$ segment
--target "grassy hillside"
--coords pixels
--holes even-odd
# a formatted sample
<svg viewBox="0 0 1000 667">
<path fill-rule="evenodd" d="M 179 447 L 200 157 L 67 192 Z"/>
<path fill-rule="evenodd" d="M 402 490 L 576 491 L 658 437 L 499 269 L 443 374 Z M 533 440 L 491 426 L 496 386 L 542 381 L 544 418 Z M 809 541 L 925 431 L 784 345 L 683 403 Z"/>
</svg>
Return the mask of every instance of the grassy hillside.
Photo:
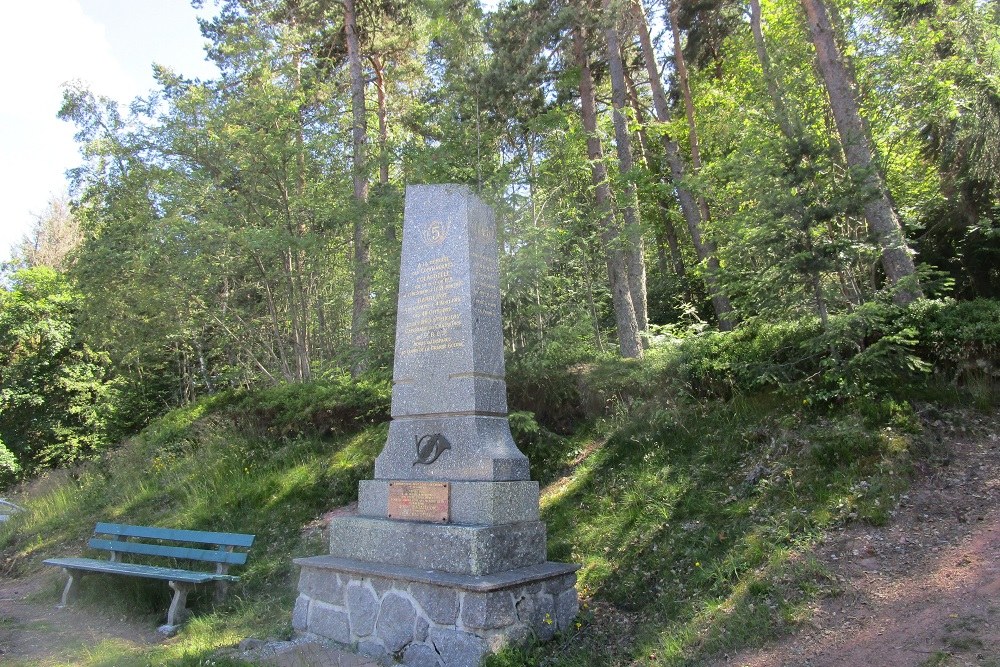
<svg viewBox="0 0 1000 667">
<path fill-rule="evenodd" d="M 589 357 L 556 347 L 510 361 L 514 437 L 532 461 L 532 475 L 543 483 L 543 516 L 549 526 L 549 558 L 582 563 L 579 587 L 584 604 L 576 627 L 550 644 L 510 651 L 490 659 L 491 665 L 686 665 L 721 651 L 752 645 L 789 631 L 804 620 L 808 601 L 837 593 L 837 582 L 807 553 L 824 532 L 853 522 L 886 523 L 916 466 L 933 466 L 944 453 L 936 439 L 924 435 L 923 423 L 951 419 L 950 406 L 971 404 L 990 410 L 996 403 L 997 321 L 987 308 L 975 318 L 946 304 L 916 313 L 890 313 L 862 324 L 850 320 L 823 339 L 810 322 L 677 339 L 665 335 L 640 363 Z M 294 593 L 293 557 L 326 551 L 312 523 L 326 511 L 356 499 L 356 482 L 369 475 L 386 435 L 388 384 L 332 378 L 322 383 L 281 387 L 253 394 L 226 394 L 172 412 L 98 461 L 37 480 L 13 495 L 29 511 L 0 528 L 0 561 L 5 577 L 32 573 L 46 556 L 79 554 L 96 520 L 257 533 L 259 537 L 242 579 L 225 605 L 213 609 L 208 595 L 191 601 L 196 614 L 177 640 L 135 657 L 112 644 L 76 656 L 77 665 L 206 664 L 216 648 L 249 636 L 288 636 Z M 112 608 L 156 623 L 168 604 L 165 586 L 95 577 L 84 580 L 81 604 Z M 53 571 L 50 597 L 55 600 L 60 579 Z"/>
</svg>

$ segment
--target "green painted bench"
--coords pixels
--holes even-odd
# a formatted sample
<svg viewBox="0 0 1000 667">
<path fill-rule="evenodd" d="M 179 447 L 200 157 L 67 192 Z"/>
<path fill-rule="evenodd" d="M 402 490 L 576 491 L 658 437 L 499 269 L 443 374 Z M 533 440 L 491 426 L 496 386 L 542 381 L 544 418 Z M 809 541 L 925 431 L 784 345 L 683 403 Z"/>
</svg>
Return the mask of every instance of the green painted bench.
<svg viewBox="0 0 1000 667">
<path fill-rule="evenodd" d="M 248 555 L 246 551 L 253 543 L 255 535 L 173 529 L 106 523 L 98 523 L 88 544 L 90 548 L 110 552 L 109 560 L 82 558 L 53 558 L 45 560 L 44 564 L 63 568 L 68 577 L 60 605 L 65 607 L 75 596 L 80 578 L 89 573 L 113 574 L 164 580 L 174 592 L 167 616 L 167 623 L 159 631 L 169 634 L 175 632 L 186 615 L 187 594 L 198 584 L 216 583 L 216 601 L 224 598 L 229 582 L 238 581 L 238 577 L 228 574 L 229 566 L 245 564 Z M 125 554 L 133 556 L 148 556 L 215 564 L 215 572 L 123 562 Z"/>
</svg>

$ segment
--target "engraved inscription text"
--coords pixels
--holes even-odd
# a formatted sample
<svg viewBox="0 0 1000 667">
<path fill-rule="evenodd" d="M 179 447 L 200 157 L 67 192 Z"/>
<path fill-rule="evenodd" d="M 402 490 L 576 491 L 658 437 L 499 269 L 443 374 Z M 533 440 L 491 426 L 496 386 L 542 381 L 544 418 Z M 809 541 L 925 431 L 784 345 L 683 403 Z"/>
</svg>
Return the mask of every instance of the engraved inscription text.
<svg viewBox="0 0 1000 667">
<path fill-rule="evenodd" d="M 413 284 L 411 289 L 403 295 L 401 300 L 408 316 L 403 329 L 408 346 L 400 351 L 403 356 L 432 352 L 460 349 L 465 346 L 465 340 L 457 334 L 461 326 L 461 315 L 459 310 L 461 281 L 454 277 L 452 259 L 446 255 L 418 263 L 413 275 Z"/>
<path fill-rule="evenodd" d="M 393 481 L 388 484 L 388 518 L 402 520 L 448 523 L 450 519 L 450 484 L 446 482 L 425 482 Z"/>
</svg>

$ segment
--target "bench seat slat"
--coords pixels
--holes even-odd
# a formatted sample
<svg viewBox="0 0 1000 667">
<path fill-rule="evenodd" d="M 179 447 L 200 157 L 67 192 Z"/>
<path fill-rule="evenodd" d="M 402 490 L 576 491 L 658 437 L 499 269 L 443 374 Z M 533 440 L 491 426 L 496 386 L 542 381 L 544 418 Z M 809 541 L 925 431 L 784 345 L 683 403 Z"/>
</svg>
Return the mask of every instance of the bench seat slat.
<svg viewBox="0 0 1000 667">
<path fill-rule="evenodd" d="M 249 548 L 254 543 L 255 535 L 249 534 L 228 533 L 165 528 L 107 523 L 97 523 L 94 534 L 116 535 L 124 537 L 133 537 L 151 539 L 159 539 L 186 542 Z"/>
<path fill-rule="evenodd" d="M 193 560 L 239 565 L 245 564 L 248 554 L 241 552 L 231 552 L 216 550 L 209 550 L 175 546 L 111 540 L 92 538 L 88 543 L 91 548 L 119 553 L 125 553 Z"/>
<path fill-rule="evenodd" d="M 54 558 L 45 560 L 43 564 L 71 569 L 102 573 L 119 574 L 170 581 L 176 581 L 197 584 L 220 580 L 227 581 L 238 581 L 240 577 L 204 572 L 195 572 L 187 570 L 134 564 L 82 558 Z"/>
</svg>

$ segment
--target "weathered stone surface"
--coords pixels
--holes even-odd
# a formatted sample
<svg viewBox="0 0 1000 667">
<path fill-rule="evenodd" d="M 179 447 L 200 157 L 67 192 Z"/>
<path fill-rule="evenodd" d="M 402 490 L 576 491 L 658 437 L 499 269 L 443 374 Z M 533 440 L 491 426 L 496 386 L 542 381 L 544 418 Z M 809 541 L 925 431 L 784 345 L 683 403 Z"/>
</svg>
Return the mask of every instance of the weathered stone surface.
<svg viewBox="0 0 1000 667">
<path fill-rule="evenodd" d="M 505 390 L 501 404 L 482 402 L 484 397 L 474 391 L 473 381 L 483 379 L 503 384 L 504 366 L 495 220 L 491 209 L 465 186 L 455 185 L 407 186 L 405 203 L 398 307 L 392 416 L 417 415 L 456 412 L 454 400 L 462 400 L 463 409 L 484 412 L 506 412 Z"/>
<path fill-rule="evenodd" d="M 395 653 L 414 640 L 414 628 L 417 614 L 410 600 L 397 593 L 391 592 L 383 598 L 376 625 L 376 634 L 389 653 Z"/>
<path fill-rule="evenodd" d="M 575 572 L 559 577 L 555 577 L 545 581 L 545 591 L 551 594 L 556 595 L 571 588 L 574 588 L 577 580 L 577 574 Z"/>
<path fill-rule="evenodd" d="M 358 653 L 362 655 L 378 659 L 382 662 L 387 662 L 388 655 L 382 644 L 375 640 L 365 640 L 358 643 L 357 648 Z"/>
<path fill-rule="evenodd" d="M 532 632 L 528 626 L 523 624 L 517 624 L 506 627 L 499 633 L 503 640 L 501 645 L 508 645 L 522 646 L 527 644 L 532 639 Z"/>
<path fill-rule="evenodd" d="M 401 662 L 408 667 L 440 667 L 441 663 L 440 656 L 432 647 L 425 644 L 412 644 L 406 648 Z"/>
<path fill-rule="evenodd" d="M 333 605 L 343 605 L 343 587 L 335 573 L 304 567 L 301 572 L 299 582 L 298 590 L 311 598 Z"/>
<path fill-rule="evenodd" d="M 513 623 L 516 619 L 512 597 L 510 591 L 500 591 L 489 593 L 466 593 L 463 598 L 461 615 L 463 626 L 474 629 L 490 629 L 501 628 Z"/>
<path fill-rule="evenodd" d="M 393 581 L 384 577 L 373 576 L 368 578 L 368 581 L 375 591 L 377 595 L 381 597 L 384 593 L 393 588 Z"/>
<path fill-rule="evenodd" d="M 545 525 L 541 522 L 528 522 L 495 526 L 458 526 L 396 521 L 366 517 L 335 517 L 330 522 L 330 555 L 334 557 L 461 574 L 486 575 L 544 563 L 545 558 Z"/>
<path fill-rule="evenodd" d="M 375 478 L 389 480 L 444 480 L 461 481 L 472 480 L 495 481 L 529 480 L 529 462 L 514 444 L 507 417 L 493 414 L 463 414 L 460 409 L 445 414 L 407 418 L 394 418 L 390 424 L 386 447 L 376 460 Z M 443 434 L 450 444 L 450 449 L 445 450 L 432 465 L 415 465 L 417 440 L 429 434 Z"/>
<path fill-rule="evenodd" d="M 347 587 L 347 603 L 351 629 L 355 637 L 364 637 L 370 635 L 374 628 L 378 613 L 379 606 L 377 597 L 367 586 L 352 584 Z"/>
<path fill-rule="evenodd" d="M 528 480 L 528 461 L 513 442 L 508 424 L 495 221 L 491 209 L 464 185 L 408 186 L 405 203 L 391 415 L 393 419 L 385 448 L 376 460 L 375 479 Z M 441 457 L 416 464 L 416 446 L 426 436 L 442 434 L 452 447 L 441 451 Z"/>
<path fill-rule="evenodd" d="M 452 625 L 456 622 L 459 606 L 459 598 L 458 593 L 455 589 L 419 583 L 410 585 L 410 593 L 427 615 L 429 619 L 440 625 Z"/>
<path fill-rule="evenodd" d="M 510 481 L 502 482 L 480 481 L 451 481 L 450 486 L 450 523 L 464 525 L 496 525 L 539 520 L 539 487 L 536 481 Z M 370 517 L 387 518 L 388 512 L 389 480 L 364 480 L 359 483 L 359 498 L 358 515 Z"/>
<path fill-rule="evenodd" d="M 442 658 L 443 667 L 477 667 L 488 648 L 486 641 L 475 635 L 464 631 L 445 629 L 436 629 L 431 631 L 430 638 L 432 644 L 437 652 Z"/>
<path fill-rule="evenodd" d="M 368 561 L 327 556 L 315 556 L 294 559 L 294 563 L 301 566 L 340 573 L 342 578 L 367 579 L 382 577 L 396 582 L 395 587 L 404 587 L 410 583 L 424 583 L 454 588 L 461 591 L 485 592 L 523 587 L 531 593 L 544 590 L 544 580 L 578 570 L 578 564 L 547 562 L 532 566 L 486 575 L 472 575 L 413 568 Z"/>
<path fill-rule="evenodd" d="M 579 611 L 579 605 L 577 591 L 572 588 L 561 592 L 555 599 L 557 629 L 561 631 L 569 628 Z"/>
<path fill-rule="evenodd" d="M 315 601 L 310 605 L 309 620 L 309 631 L 317 635 L 345 644 L 351 643 L 350 625 L 347 613 L 336 609 L 325 603 Z"/>
<path fill-rule="evenodd" d="M 296 600 L 292 616 L 292 627 L 297 632 L 304 632 L 308 627 L 308 617 L 310 598 L 304 594 L 300 594 Z"/>
<path fill-rule="evenodd" d="M 427 639 L 430 626 L 428 621 L 422 616 L 418 615 L 415 623 L 414 632 L 414 641 L 421 642 Z"/>
<path fill-rule="evenodd" d="M 533 618 L 535 622 L 530 625 L 540 641 L 547 641 L 553 638 L 557 629 L 555 603 L 554 598 L 550 595 L 542 593 L 536 596 L 534 602 L 535 609 Z"/>
<path fill-rule="evenodd" d="M 519 572 L 484 576 L 462 575 L 396 567 L 328 557 L 297 559 L 300 564 L 341 578 L 347 584 L 344 591 L 364 590 L 370 592 L 370 583 L 377 580 L 389 589 L 385 599 L 397 598 L 401 609 L 403 632 L 411 632 L 413 644 L 433 646 L 436 654 L 443 647 L 459 647 L 463 656 L 468 656 L 470 650 L 490 650 L 507 642 L 522 643 L 526 632 L 533 633 L 540 641 L 551 639 L 557 630 L 571 627 L 578 608 L 575 588 L 570 588 L 555 596 L 545 592 L 546 588 L 560 589 L 566 586 L 574 569 L 573 565 L 552 563 L 526 568 Z M 376 622 L 375 635 L 360 638 L 359 645 L 364 645 L 384 660 L 387 654 Z M 338 632 L 327 628 L 318 629 L 311 620 L 306 632 L 328 637 Z M 468 633 L 462 632 L 455 636 L 440 634 L 443 629 L 457 631 L 471 622 Z M 470 646 L 467 634 L 478 634 L 483 643 Z M 509 623 L 502 627 L 476 628 L 471 626 L 496 626 L 505 616 L 509 616 Z M 313 606 L 330 607 L 320 602 L 312 602 Z M 423 614 L 428 616 L 433 624 L 429 626 Z M 399 641 L 390 639 L 390 645 L 398 645 Z M 399 658 L 399 648 L 392 652 Z M 354 597 L 345 592 L 345 598 Z"/>
<path fill-rule="evenodd" d="M 509 646 L 523 646 L 531 642 L 535 635 L 528 627 L 520 624 L 516 624 L 505 628 L 491 631 L 484 631 L 483 636 L 488 646 L 489 652 L 494 653 L 498 652 Z"/>
<path fill-rule="evenodd" d="M 264 667 L 380 667 L 379 662 L 337 648 L 324 642 L 314 641 L 305 641 L 301 639 L 285 642 L 272 641 L 262 642 L 263 646 L 248 651 L 241 649 L 241 653 L 238 657 L 247 663 Z"/>
<path fill-rule="evenodd" d="M 491 525 L 537 521 L 539 517 L 539 490 L 537 481 L 514 481 L 512 482 L 452 482 L 451 489 L 452 522 L 460 524 L 474 524 Z"/>
<path fill-rule="evenodd" d="M 536 611 L 535 596 L 531 595 L 523 595 L 515 602 L 515 610 L 518 621 L 532 627 L 536 621 Z"/>
<path fill-rule="evenodd" d="M 248 637 L 239 642 L 238 646 L 238 650 L 244 653 L 253 651 L 257 651 L 263 648 L 267 645 L 267 641 L 252 637 Z"/>
</svg>

